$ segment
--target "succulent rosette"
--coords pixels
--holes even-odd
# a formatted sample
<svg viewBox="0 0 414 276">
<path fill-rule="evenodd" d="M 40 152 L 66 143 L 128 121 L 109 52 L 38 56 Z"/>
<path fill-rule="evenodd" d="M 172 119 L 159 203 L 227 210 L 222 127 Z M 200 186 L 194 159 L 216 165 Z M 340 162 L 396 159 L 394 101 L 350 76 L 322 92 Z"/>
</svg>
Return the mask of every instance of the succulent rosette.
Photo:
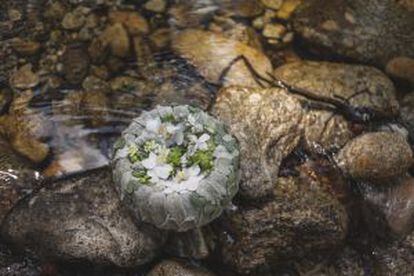
<svg viewBox="0 0 414 276">
<path fill-rule="evenodd" d="M 239 151 L 237 141 L 227 131 L 223 123 L 199 109 L 185 105 L 172 107 L 159 106 L 135 119 L 125 131 L 115 145 L 115 151 L 113 161 L 113 170 L 114 180 L 123 201 L 140 221 L 150 223 L 161 229 L 168 229 L 178 231 L 185 231 L 205 225 L 218 217 L 238 191 L 238 163 Z"/>
</svg>

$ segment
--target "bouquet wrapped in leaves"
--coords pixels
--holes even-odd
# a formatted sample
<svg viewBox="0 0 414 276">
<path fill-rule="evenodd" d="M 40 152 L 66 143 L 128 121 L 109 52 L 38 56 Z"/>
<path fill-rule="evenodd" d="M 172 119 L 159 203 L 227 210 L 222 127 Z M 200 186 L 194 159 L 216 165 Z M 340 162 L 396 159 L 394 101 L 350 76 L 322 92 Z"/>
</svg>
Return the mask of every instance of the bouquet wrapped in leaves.
<svg viewBox="0 0 414 276">
<path fill-rule="evenodd" d="M 168 229 L 176 231 L 185 231 L 205 225 L 219 216 L 238 191 L 238 163 L 239 151 L 237 141 L 227 131 L 223 123 L 199 109 L 188 106 L 181 106 L 169 107 L 159 106 L 133 120 L 131 124 L 123 133 L 121 138 L 116 142 L 113 163 L 113 170 L 114 180 L 122 199 L 138 220 L 150 223 L 161 229 Z"/>
</svg>

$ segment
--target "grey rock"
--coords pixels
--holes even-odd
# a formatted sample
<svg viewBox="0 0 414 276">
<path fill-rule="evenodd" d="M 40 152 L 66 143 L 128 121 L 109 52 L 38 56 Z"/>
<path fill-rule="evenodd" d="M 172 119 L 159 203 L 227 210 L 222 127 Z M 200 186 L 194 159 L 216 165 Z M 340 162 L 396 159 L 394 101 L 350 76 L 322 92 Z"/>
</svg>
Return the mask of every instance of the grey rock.
<svg viewBox="0 0 414 276">
<path fill-rule="evenodd" d="M 224 262 L 241 274 L 256 273 L 260 268 L 277 264 L 284 260 L 304 259 L 309 255 L 319 254 L 317 252 L 334 250 L 343 243 L 347 230 L 347 216 L 344 208 L 334 196 L 326 191 L 319 182 L 304 178 L 280 178 L 274 183 L 275 195 L 273 200 L 263 204 L 257 203 L 253 206 L 239 206 L 238 210 L 223 217 L 221 221 L 219 246 Z"/>
<path fill-rule="evenodd" d="M 395 239 L 400 239 L 411 233 L 414 228 L 414 179 L 408 175 L 404 177 L 393 181 L 390 185 L 383 187 L 374 186 L 367 183 L 360 183 L 359 190 L 361 197 L 360 208 L 362 216 L 362 226 L 368 232 L 384 241 Z"/>
<path fill-rule="evenodd" d="M 204 268 L 192 265 L 193 264 L 186 263 L 182 261 L 172 260 L 165 260 L 156 265 L 146 276 L 214 276 L 214 274 Z"/>
<path fill-rule="evenodd" d="M 145 225 L 137 226 L 121 205 L 112 184 L 110 171 L 106 168 L 60 181 L 19 202 L 5 219 L 1 228 L 1 235 L 4 239 L 20 248 L 27 248 L 31 249 L 43 258 L 65 261 L 75 261 L 80 260 L 87 261 L 97 264 L 110 264 L 122 267 L 133 267 L 150 261 L 156 254 L 163 241 L 162 234 L 155 229 L 149 228 Z"/>
<path fill-rule="evenodd" d="M 401 102 L 401 117 L 406 126 L 408 131 L 413 138 L 414 136 L 414 92 L 413 92 L 404 96 Z"/>
<path fill-rule="evenodd" d="M 233 86 L 220 90 L 212 113 L 229 126 L 231 132 L 238 140 L 240 144 L 240 166 L 241 172 L 240 195 L 250 198 L 257 198 L 270 195 L 273 189 L 274 181 L 276 180 L 281 162 L 295 147 L 299 143 L 300 131 L 299 124 L 302 118 L 302 107 L 297 99 L 281 89 L 251 89 L 243 87 Z"/>
<path fill-rule="evenodd" d="M 414 58 L 414 33 L 413 29 L 414 23 L 414 13 L 394 0 L 312 0 L 303 2 L 296 12 L 293 22 L 294 29 L 312 48 L 320 53 L 333 53 L 362 62 L 384 66 L 393 58 L 402 56 Z"/>
</svg>

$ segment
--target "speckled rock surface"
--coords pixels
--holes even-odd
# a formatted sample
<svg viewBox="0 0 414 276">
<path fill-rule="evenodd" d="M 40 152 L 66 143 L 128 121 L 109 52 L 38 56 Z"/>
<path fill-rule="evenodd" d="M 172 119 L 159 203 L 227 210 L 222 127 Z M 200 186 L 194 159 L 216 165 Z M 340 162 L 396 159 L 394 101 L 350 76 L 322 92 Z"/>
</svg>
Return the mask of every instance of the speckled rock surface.
<svg viewBox="0 0 414 276">
<path fill-rule="evenodd" d="M 317 49 L 319 53 L 332 53 L 347 57 L 358 61 L 385 66 L 390 59 L 400 56 L 414 57 L 414 47 L 413 43 L 414 37 L 413 27 L 414 23 L 414 13 L 394 0 L 354 0 L 350 1 L 340 0 L 312 0 L 303 2 L 296 12 L 293 24 L 295 31 L 300 35 L 310 48 Z"/>
<path fill-rule="evenodd" d="M 412 164 L 413 160 L 413 153 L 405 137 L 398 133 L 388 132 L 374 132 L 361 135 L 348 143 L 337 155 L 337 163 L 344 173 L 355 179 L 362 179 L 372 181 L 388 180 L 392 178 L 404 175 Z"/>
<path fill-rule="evenodd" d="M 345 104 L 355 108 L 367 108 L 384 116 L 394 116 L 398 114 L 399 106 L 395 94 L 395 89 L 390 79 L 378 69 L 372 67 L 359 65 L 352 65 L 339 63 L 325 62 L 304 61 L 300 62 L 289 63 L 277 68 L 273 74 L 288 84 L 298 88 L 306 89 L 310 93 L 323 97 L 343 101 Z"/>
<path fill-rule="evenodd" d="M 379 187 L 371 185 L 368 183 L 360 183 L 358 188 L 361 199 L 360 206 L 363 221 L 362 226 L 367 232 L 384 241 L 404 237 L 412 232 L 414 228 L 414 180 L 410 175 L 396 180 L 387 187 Z"/>
<path fill-rule="evenodd" d="M 280 164 L 283 158 L 287 156 L 299 142 L 300 130 L 298 126 L 302 116 L 302 109 L 298 100 L 281 89 L 251 89 L 236 86 L 223 89 L 219 93 L 212 113 L 230 127 L 230 131 L 238 140 L 240 144 L 240 168 L 241 172 L 240 195 L 250 198 L 257 198 L 270 195 L 273 189 L 273 184 L 277 177 Z"/>
<path fill-rule="evenodd" d="M 214 274 L 203 268 L 187 263 L 183 261 L 175 260 L 165 260 L 155 266 L 146 276 L 214 276 Z"/>
<path fill-rule="evenodd" d="M 404 96 L 401 102 L 401 117 L 405 124 L 411 136 L 414 137 L 414 91 Z"/>
<path fill-rule="evenodd" d="M 220 246 L 223 261 L 242 274 L 253 273 L 262 267 L 285 260 L 290 260 L 305 258 L 307 254 L 315 254 L 320 251 L 334 249 L 342 244 L 347 230 L 347 217 L 344 207 L 316 181 L 309 181 L 311 179 L 279 178 L 274 187 L 275 197 L 272 201 L 262 204 L 258 203 L 250 207 L 239 206 L 238 210 L 223 217 L 221 227 Z"/>
<path fill-rule="evenodd" d="M 30 248 L 44 258 L 65 261 L 87 261 L 97 264 L 110 264 L 123 267 L 130 267 L 140 265 L 152 259 L 161 245 L 163 239 L 158 231 L 147 226 L 137 227 L 122 206 L 111 184 L 111 172 L 107 169 L 101 169 L 85 175 L 58 182 L 29 198 L 22 200 L 5 219 L 1 228 L 1 234 L 3 238 L 20 248 Z"/>
<path fill-rule="evenodd" d="M 222 75 L 231 64 L 231 62 L 241 55 L 245 56 L 256 71 L 263 76 L 272 71 L 272 66 L 270 61 L 263 53 L 236 40 L 229 39 L 220 34 L 193 29 L 189 29 L 181 32 L 173 38 L 172 47 L 179 55 L 188 60 L 190 64 L 194 65 L 198 70 L 202 76 L 212 83 L 220 83 Z M 241 59 L 229 68 L 223 79 L 225 86 L 233 85 L 239 85 L 255 87 L 259 86 L 252 74 Z"/>
</svg>

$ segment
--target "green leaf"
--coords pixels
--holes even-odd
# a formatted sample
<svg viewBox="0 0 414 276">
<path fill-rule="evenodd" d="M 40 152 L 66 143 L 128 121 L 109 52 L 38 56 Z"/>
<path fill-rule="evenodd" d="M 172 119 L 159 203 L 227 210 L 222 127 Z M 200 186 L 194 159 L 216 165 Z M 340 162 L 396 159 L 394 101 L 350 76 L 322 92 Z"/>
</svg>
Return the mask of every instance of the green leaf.
<svg viewBox="0 0 414 276">
<path fill-rule="evenodd" d="M 146 185 L 150 183 L 150 181 L 151 177 L 147 175 L 147 170 L 143 169 L 139 169 L 132 172 L 132 175 L 136 178 L 137 178 L 140 183 Z"/>
<path fill-rule="evenodd" d="M 177 146 L 172 148 L 171 148 L 167 157 L 167 162 L 175 168 L 177 168 L 181 166 L 181 158 L 184 154 L 185 153 L 185 149 L 181 147 Z"/>
<path fill-rule="evenodd" d="M 138 148 L 136 146 L 132 145 L 130 145 L 128 149 L 128 157 L 131 163 L 135 163 L 142 160 L 142 157 L 140 153 Z"/>
<path fill-rule="evenodd" d="M 190 166 L 193 165 L 198 165 L 200 168 L 202 172 L 204 172 L 212 170 L 214 164 L 213 161 L 213 152 L 210 150 L 197 150 L 189 159 Z"/>
<path fill-rule="evenodd" d="M 161 120 L 163 123 L 168 122 L 172 123 L 176 122 L 176 120 L 173 114 L 168 114 L 164 116 L 161 119 Z"/>
</svg>

